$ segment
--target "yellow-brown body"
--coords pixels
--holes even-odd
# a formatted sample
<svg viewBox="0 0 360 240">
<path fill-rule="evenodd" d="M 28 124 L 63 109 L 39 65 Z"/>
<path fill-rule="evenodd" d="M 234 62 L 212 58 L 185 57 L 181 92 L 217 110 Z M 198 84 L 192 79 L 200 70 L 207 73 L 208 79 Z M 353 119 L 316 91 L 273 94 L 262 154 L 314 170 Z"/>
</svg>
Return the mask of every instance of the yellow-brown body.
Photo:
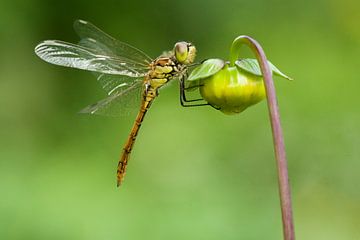
<svg viewBox="0 0 360 240">
<path fill-rule="evenodd" d="M 150 69 L 148 73 L 144 79 L 144 86 L 143 97 L 138 115 L 137 116 L 129 136 L 125 145 L 123 148 L 122 154 L 120 160 L 118 164 L 117 173 L 117 185 L 119 186 L 121 183 L 125 174 L 126 168 L 130 155 L 132 149 L 136 139 L 139 130 L 145 115 L 147 111 L 150 107 L 153 101 L 158 94 L 158 89 L 160 88 L 173 78 L 180 73 L 185 70 L 185 66 L 177 62 L 176 60 L 169 57 L 159 57 L 150 64 Z"/>
</svg>

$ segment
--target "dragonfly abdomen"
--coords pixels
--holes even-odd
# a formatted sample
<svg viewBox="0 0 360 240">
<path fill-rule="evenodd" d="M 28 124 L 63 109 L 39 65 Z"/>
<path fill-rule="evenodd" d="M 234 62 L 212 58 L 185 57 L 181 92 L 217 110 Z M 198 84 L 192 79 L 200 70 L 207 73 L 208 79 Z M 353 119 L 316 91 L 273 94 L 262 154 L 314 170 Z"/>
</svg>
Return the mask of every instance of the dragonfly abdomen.
<svg viewBox="0 0 360 240">
<path fill-rule="evenodd" d="M 143 100 L 138 114 L 136 118 L 133 126 L 126 143 L 123 149 L 120 161 L 119 160 L 117 171 L 117 186 L 121 186 L 120 185 L 124 177 L 126 171 L 126 167 L 133 147 L 140 128 L 143 121 L 146 113 L 150 106 L 156 96 L 155 94 L 146 94 L 146 91 L 144 94 L 144 100 Z"/>
<path fill-rule="evenodd" d="M 164 57 L 160 57 L 153 61 L 150 65 L 150 70 L 145 78 L 144 83 L 145 88 L 143 96 L 143 100 L 138 114 L 136 118 L 132 129 L 127 141 L 123 149 L 122 155 L 118 165 L 117 174 L 117 185 L 119 186 L 121 183 L 125 174 L 127 164 L 139 130 L 142 123 L 144 119 L 145 115 L 151 104 L 155 98 L 158 94 L 158 89 L 160 88 L 186 68 L 177 63 L 170 58 Z"/>
</svg>

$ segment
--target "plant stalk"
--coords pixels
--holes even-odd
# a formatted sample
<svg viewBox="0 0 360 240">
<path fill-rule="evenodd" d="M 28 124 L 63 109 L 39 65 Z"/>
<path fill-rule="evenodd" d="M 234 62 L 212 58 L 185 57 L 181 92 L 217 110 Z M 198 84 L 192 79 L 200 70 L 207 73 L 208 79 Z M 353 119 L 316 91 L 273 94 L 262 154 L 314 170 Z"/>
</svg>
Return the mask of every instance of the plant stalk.
<svg viewBox="0 0 360 240">
<path fill-rule="evenodd" d="M 286 156 L 283 134 L 281 126 L 279 113 L 275 89 L 272 77 L 272 72 L 270 69 L 265 53 L 259 43 L 255 40 L 248 36 L 239 36 L 234 41 L 231 47 L 230 66 L 234 66 L 235 62 L 238 58 L 240 51 L 240 46 L 244 44 L 251 48 L 255 55 L 260 66 L 264 81 L 267 99 L 270 121 L 271 125 L 276 159 L 277 165 L 280 200 L 282 215 L 283 230 L 284 240 L 295 240 L 294 226 L 293 221 L 291 197 Z"/>
</svg>

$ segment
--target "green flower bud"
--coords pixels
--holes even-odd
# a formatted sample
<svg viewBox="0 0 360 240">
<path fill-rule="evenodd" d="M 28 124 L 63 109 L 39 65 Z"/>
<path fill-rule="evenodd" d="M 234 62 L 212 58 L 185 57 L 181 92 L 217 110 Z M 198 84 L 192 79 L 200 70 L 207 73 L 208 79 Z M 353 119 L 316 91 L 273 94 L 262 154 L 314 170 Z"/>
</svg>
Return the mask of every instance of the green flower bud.
<svg viewBox="0 0 360 240">
<path fill-rule="evenodd" d="M 265 89 L 262 77 L 254 75 L 242 70 L 235 66 L 231 68 L 227 63 L 223 68 L 215 74 L 207 78 L 203 79 L 200 88 L 200 93 L 204 100 L 222 112 L 226 114 L 233 114 L 240 113 L 248 107 L 257 103 L 264 99 L 266 96 Z"/>
<path fill-rule="evenodd" d="M 225 114 L 234 114 L 242 112 L 248 107 L 258 103 L 266 97 L 265 87 L 259 66 L 256 59 L 245 59 L 237 60 L 233 66 L 220 59 L 209 59 L 193 70 L 187 80 L 187 86 L 190 90 L 199 87 L 202 98 L 212 106 L 218 109 Z M 289 80 L 291 79 L 274 66 L 270 61 L 269 65 L 274 75 L 280 76 Z"/>
</svg>

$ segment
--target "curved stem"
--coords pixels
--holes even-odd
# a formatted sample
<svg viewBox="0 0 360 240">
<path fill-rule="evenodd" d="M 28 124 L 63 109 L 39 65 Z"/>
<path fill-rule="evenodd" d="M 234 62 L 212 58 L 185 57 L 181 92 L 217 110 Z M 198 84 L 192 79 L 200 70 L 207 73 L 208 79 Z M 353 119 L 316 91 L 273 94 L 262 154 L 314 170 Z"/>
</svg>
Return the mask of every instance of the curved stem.
<svg viewBox="0 0 360 240">
<path fill-rule="evenodd" d="M 268 64 L 264 51 L 258 42 L 248 36 L 239 36 L 234 41 L 231 47 L 230 60 L 230 65 L 233 66 L 239 55 L 241 45 L 245 44 L 254 52 L 258 61 L 263 76 L 266 92 L 270 119 L 272 130 L 276 161 L 277 161 L 278 178 L 280 199 L 282 215 L 283 228 L 284 240 L 294 240 L 295 238 L 292 210 L 290 187 L 289 182 L 286 156 L 285 151 L 284 140 L 281 125 L 275 89 L 272 77 L 272 72 Z"/>
</svg>

